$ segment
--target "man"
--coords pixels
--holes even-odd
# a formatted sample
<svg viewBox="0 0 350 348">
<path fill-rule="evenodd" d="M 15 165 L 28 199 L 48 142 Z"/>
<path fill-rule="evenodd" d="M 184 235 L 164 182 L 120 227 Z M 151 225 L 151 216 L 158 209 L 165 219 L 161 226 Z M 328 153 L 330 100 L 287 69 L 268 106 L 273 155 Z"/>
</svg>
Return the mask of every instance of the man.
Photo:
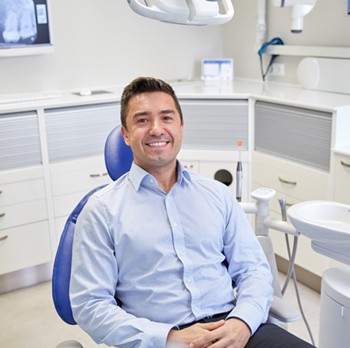
<svg viewBox="0 0 350 348">
<path fill-rule="evenodd" d="M 71 284 L 71 301 L 74 316 L 78 324 L 92 336 L 95 341 L 122 348 L 129 347 L 163 348 L 172 346 L 194 348 L 312 347 L 282 329 L 270 324 L 260 325 L 266 321 L 273 294 L 271 275 L 267 261 L 244 213 L 227 188 L 221 183 L 186 171 L 176 159 L 182 143 L 184 121 L 179 103 L 172 88 L 161 80 L 150 78 L 138 78 L 125 87 L 121 100 L 121 130 L 126 143 L 133 150 L 134 160 L 130 172 L 92 196 L 78 219 L 74 241 Z"/>
</svg>

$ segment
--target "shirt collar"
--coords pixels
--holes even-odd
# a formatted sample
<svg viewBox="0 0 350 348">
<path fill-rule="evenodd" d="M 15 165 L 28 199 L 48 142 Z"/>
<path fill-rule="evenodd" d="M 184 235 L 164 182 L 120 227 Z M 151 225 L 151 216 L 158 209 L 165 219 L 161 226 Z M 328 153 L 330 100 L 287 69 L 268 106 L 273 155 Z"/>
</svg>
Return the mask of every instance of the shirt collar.
<svg viewBox="0 0 350 348">
<path fill-rule="evenodd" d="M 133 185 L 136 191 L 138 191 L 142 183 L 149 179 L 149 181 L 154 180 L 154 182 L 156 182 L 153 176 L 133 162 L 129 173 L 129 179 Z M 189 171 L 183 167 L 181 163 L 177 160 L 177 172 L 178 170 L 177 182 L 180 186 L 181 185 L 187 180 L 191 181 L 191 177 Z"/>
</svg>

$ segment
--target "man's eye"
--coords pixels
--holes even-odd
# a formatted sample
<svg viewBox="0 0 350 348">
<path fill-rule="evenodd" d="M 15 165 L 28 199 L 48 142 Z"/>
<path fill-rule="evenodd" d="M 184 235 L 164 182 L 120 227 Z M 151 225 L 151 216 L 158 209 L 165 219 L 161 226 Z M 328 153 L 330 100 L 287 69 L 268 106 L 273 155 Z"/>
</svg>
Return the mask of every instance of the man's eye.
<svg viewBox="0 0 350 348">
<path fill-rule="evenodd" d="M 137 123 L 144 123 L 148 120 L 144 118 L 140 119 L 139 120 L 138 118 Z"/>
</svg>

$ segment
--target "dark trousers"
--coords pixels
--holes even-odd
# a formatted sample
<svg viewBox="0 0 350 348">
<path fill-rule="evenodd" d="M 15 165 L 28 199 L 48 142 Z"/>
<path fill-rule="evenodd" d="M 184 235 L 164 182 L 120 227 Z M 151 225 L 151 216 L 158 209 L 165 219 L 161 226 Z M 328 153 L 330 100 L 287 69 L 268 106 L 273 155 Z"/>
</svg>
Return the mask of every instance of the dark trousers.
<svg viewBox="0 0 350 348">
<path fill-rule="evenodd" d="M 250 339 L 245 347 L 246 348 L 310 348 L 314 346 L 301 339 L 282 328 L 274 324 L 266 323 L 267 324 L 262 324 Z M 197 321 L 197 323 L 203 323 L 214 322 L 226 318 L 229 312 L 204 318 L 201 320 Z M 190 326 L 195 323 L 192 323 L 179 326 L 180 330 Z"/>
<path fill-rule="evenodd" d="M 314 346 L 299 338 L 290 333 L 284 329 L 276 325 L 267 323 L 261 325 L 255 333 L 250 339 L 245 348 L 310 348 Z"/>
</svg>

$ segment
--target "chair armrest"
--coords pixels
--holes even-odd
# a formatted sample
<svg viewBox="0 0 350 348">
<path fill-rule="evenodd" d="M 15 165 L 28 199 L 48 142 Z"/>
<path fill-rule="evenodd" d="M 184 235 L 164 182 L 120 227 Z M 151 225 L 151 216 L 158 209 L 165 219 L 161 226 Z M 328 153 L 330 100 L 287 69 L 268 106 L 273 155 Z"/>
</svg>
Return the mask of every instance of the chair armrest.
<svg viewBox="0 0 350 348">
<path fill-rule="evenodd" d="M 301 315 L 299 310 L 295 308 L 295 307 L 285 300 L 276 296 L 274 296 L 272 304 L 269 312 L 270 316 L 282 322 L 286 323 L 295 321 L 299 319 L 300 319 Z"/>
</svg>

